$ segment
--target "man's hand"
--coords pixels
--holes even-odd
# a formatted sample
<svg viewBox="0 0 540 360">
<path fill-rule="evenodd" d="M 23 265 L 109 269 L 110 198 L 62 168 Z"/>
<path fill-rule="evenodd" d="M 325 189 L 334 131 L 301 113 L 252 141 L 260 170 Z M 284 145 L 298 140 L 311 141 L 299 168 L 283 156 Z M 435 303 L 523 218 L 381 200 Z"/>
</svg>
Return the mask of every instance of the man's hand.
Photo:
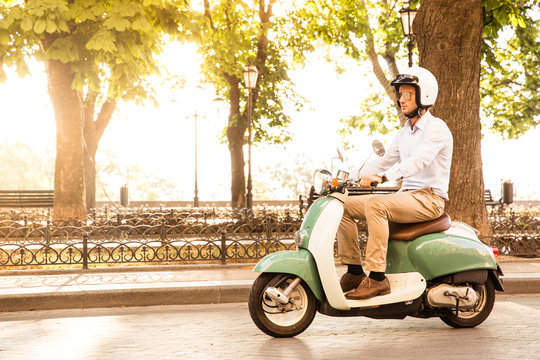
<svg viewBox="0 0 540 360">
<path fill-rule="evenodd" d="M 360 187 L 363 188 L 373 188 L 372 183 L 377 183 L 377 185 L 382 183 L 383 181 L 382 177 L 374 174 L 373 175 L 369 175 L 363 176 L 360 180 Z"/>
</svg>

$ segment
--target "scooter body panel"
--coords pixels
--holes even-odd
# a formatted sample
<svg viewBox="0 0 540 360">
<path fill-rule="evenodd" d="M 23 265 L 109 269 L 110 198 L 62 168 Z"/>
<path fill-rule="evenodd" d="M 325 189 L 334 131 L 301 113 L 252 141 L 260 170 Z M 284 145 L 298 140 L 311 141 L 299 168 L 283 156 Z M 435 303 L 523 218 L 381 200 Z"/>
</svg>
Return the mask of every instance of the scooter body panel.
<svg viewBox="0 0 540 360">
<path fill-rule="evenodd" d="M 428 280 L 445 275 L 480 269 L 497 270 L 497 263 L 492 252 L 487 246 L 476 239 L 457 236 L 439 233 L 422 236 L 412 241 L 408 247 L 407 253 L 410 260 L 416 267 L 421 274 Z"/>
<path fill-rule="evenodd" d="M 303 244 L 299 247 L 303 248 L 308 249 L 311 236 L 313 232 L 314 227 L 319 218 L 328 204 L 336 201 L 336 199 L 329 197 L 323 197 L 316 200 L 310 207 L 306 214 L 299 230 L 299 232 L 303 237 Z M 342 209 L 341 213 L 344 211 Z"/>
<path fill-rule="evenodd" d="M 390 240 L 388 245 L 386 273 L 390 274 L 417 271 L 427 280 L 450 274 L 479 269 L 497 270 L 497 263 L 489 248 L 474 237 L 470 238 L 443 233 L 434 233 L 422 236 L 412 241 L 404 241 Z"/>
<path fill-rule="evenodd" d="M 349 308 L 340 286 L 336 273 L 334 254 L 334 240 L 343 212 L 343 205 L 341 201 L 335 198 L 327 197 L 330 201 L 326 203 L 325 207 L 320 209 L 320 214 L 319 219 L 315 224 L 309 240 L 309 250 L 313 255 L 320 275 L 321 283 L 329 303 L 333 307 L 340 310 L 348 310 Z M 327 240 L 332 238 L 332 242 Z"/>
<path fill-rule="evenodd" d="M 324 297 L 324 292 L 321 286 L 321 282 L 315 261 L 311 253 L 303 248 L 297 251 L 282 251 L 273 253 L 268 255 L 259 261 L 252 271 L 256 272 L 279 273 L 296 275 L 303 279 L 310 288 L 318 300 L 322 301 Z"/>
</svg>

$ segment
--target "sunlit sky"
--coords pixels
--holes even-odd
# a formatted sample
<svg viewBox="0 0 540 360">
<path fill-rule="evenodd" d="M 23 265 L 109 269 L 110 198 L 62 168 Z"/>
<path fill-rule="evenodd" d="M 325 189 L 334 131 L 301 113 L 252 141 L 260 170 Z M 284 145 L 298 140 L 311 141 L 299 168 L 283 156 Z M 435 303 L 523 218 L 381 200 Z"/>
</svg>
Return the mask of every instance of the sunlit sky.
<svg viewBox="0 0 540 360">
<path fill-rule="evenodd" d="M 214 101 L 216 93 L 208 83 L 201 89 L 196 86 L 203 80 L 198 68 L 200 60 L 193 45 L 176 44 L 167 47 L 163 60 L 168 73 L 183 76 L 187 82 L 187 88 L 174 93 L 165 85 L 157 85 L 159 108 L 121 102 L 101 141 L 97 156 L 98 162 L 112 152 L 119 161 L 119 175 L 99 174 L 106 184 L 97 184 L 115 197 L 122 184 L 129 183 L 130 188 L 136 187 L 129 175 L 130 168 L 138 164 L 146 173 L 169 179 L 185 191 L 178 198 L 161 200 L 189 200 L 193 199 L 194 167 L 194 114 L 198 113 L 198 146 L 199 199 L 210 201 L 230 199 L 230 163 L 228 149 L 219 140 L 227 121 L 228 105 Z M 333 65 L 322 60 L 323 54 L 310 55 L 306 68 L 289 73 L 298 92 L 311 102 L 300 112 L 291 112 L 293 141 L 283 146 L 258 146 L 253 149 L 253 175 L 255 183 L 267 177 L 262 168 L 276 163 L 293 168 L 295 155 L 305 153 L 315 165 L 329 167 L 338 147 L 342 147 L 342 141 L 336 132 L 340 127 L 339 119 L 357 113 L 362 99 L 369 94 L 366 85 L 372 76 L 369 66 L 361 67 L 344 59 L 349 70 L 342 74 L 336 74 Z M 0 147 L 8 141 L 23 141 L 41 151 L 55 153 L 55 125 L 54 114 L 47 91 L 47 81 L 42 64 L 30 63 L 32 76 L 21 79 L 9 68 L 9 80 L 0 86 L 0 117 L 3 123 L 0 135 Z M 485 184 L 494 194 L 498 194 L 502 180 L 510 179 L 515 183 L 516 198 L 540 199 L 539 168 L 530 162 L 540 153 L 539 130 L 534 130 L 517 140 L 505 141 L 485 130 L 482 146 Z M 346 167 L 361 164 L 370 152 L 371 137 L 359 134 L 355 140 L 358 150 L 344 153 Z M 284 199 L 278 189 L 272 196 L 276 199 Z M 380 137 L 387 145 L 393 135 Z M 2 169 L 0 164 L 0 169 L 4 175 L 8 169 Z"/>
</svg>

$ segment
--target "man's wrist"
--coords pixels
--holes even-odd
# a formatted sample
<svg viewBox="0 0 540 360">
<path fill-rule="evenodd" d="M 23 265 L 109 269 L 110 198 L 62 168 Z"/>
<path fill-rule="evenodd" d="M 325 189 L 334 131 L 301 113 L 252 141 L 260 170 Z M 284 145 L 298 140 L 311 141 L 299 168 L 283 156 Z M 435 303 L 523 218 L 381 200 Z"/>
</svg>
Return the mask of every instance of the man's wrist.
<svg viewBox="0 0 540 360">
<path fill-rule="evenodd" d="M 381 183 L 384 183 L 388 181 L 388 177 L 387 179 L 386 174 L 382 173 L 377 175 L 381 178 L 381 181 L 382 179 Z"/>
</svg>

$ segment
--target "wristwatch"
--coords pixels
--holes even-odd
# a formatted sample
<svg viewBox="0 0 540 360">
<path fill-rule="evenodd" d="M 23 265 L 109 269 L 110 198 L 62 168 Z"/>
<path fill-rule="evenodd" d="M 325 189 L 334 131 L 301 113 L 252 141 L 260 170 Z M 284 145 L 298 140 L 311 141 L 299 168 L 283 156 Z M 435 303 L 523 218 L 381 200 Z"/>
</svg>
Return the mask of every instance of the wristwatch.
<svg viewBox="0 0 540 360">
<path fill-rule="evenodd" d="M 383 173 L 377 175 L 380 176 L 382 178 L 382 182 L 380 183 L 384 183 L 388 181 L 388 180 L 385 174 Z"/>
</svg>

